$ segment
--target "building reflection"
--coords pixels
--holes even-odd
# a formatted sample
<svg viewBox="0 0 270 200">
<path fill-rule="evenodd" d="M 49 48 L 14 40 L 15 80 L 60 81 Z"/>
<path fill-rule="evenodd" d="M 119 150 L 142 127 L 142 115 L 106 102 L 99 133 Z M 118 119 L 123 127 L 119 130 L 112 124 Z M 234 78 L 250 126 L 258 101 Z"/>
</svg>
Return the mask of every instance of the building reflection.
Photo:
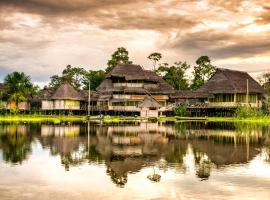
<svg viewBox="0 0 270 200">
<path fill-rule="evenodd" d="M 174 170 L 180 173 L 192 173 L 201 180 L 206 180 L 210 178 L 213 169 L 238 164 L 243 164 L 248 162 L 258 155 L 263 151 L 266 152 L 266 159 L 269 163 L 269 156 L 270 152 L 269 147 L 270 139 L 268 127 L 251 127 L 247 125 L 222 124 L 186 123 L 171 125 L 164 125 L 157 123 L 139 123 L 141 124 L 119 125 L 106 126 L 83 124 L 57 125 L 50 125 L 46 124 L 38 125 L 33 130 L 32 125 L 0 125 L 0 147 L 4 160 L 11 163 L 22 163 L 31 153 L 31 144 L 37 138 L 43 148 L 49 149 L 52 156 L 60 156 L 62 164 L 66 170 L 86 163 L 106 165 L 106 172 L 110 177 L 111 181 L 119 187 L 124 187 L 127 182 L 130 174 L 139 172 L 144 168 L 153 168 L 153 173 L 149 174 L 146 178 L 154 182 L 162 181 L 162 174 L 157 173 L 159 170 L 166 171 L 170 169 Z"/>
</svg>

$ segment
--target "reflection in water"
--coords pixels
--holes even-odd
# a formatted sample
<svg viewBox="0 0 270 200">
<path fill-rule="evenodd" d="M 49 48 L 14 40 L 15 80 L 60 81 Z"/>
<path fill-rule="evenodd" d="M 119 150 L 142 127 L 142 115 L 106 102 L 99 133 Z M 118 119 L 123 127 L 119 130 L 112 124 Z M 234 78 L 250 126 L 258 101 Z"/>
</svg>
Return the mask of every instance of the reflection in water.
<svg viewBox="0 0 270 200">
<path fill-rule="evenodd" d="M 144 178 L 156 183 L 162 182 L 162 177 L 168 173 L 182 174 L 185 175 L 193 174 L 201 181 L 211 179 L 213 171 L 218 172 L 235 165 L 246 165 L 256 157 L 263 158 L 263 162 L 269 162 L 270 148 L 270 140 L 269 127 L 260 127 L 255 125 L 224 123 L 203 123 L 180 123 L 173 125 L 164 125 L 156 123 L 146 123 L 123 125 L 104 126 L 84 124 L 62 125 L 38 124 L 26 125 L 12 125 L 6 124 L 0 125 L 0 151 L 2 155 L 2 159 L 7 163 L 23 165 L 24 161 L 32 160 L 29 157 L 36 148 L 35 144 L 40 144 L 45 152 L 48 148 L 52 158 L 57 157 L 66 171 L 88 164 L 105 167 L 105 172 L 116 186 L 123 188 L 129 181 L 129 177 L 146 169 L 150 169 Z"/>
</svg>

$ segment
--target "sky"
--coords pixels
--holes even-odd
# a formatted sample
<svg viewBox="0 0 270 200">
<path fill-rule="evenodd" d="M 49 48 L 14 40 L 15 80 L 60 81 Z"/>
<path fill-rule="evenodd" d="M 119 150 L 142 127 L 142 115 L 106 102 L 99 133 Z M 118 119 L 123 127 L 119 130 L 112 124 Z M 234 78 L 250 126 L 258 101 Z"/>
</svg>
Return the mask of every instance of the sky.
<svg viewBox="0 0 270 200">
<path fill-rule="evenodd" d="M 94 70 L 99 69 L 105 69 L 108 60 L 117 47 L 125 47 L 129 52 L 130 59 L 136 64 L 142 65 L 146 69 L 152 69 L 152 64 L 146 57 L 153 52 L 160 52 L 163 56 L 161 62 L 167 62 L 171 64 L 177 61 L 185 61 L 193 66 L 197 58 L 203 55 L 208 55 L 215 66 L 232 69 L 246 71 L 252 74 L 259 74 L 270 70 L 270 0 L 131 0 L 30 0 L 0 0 L 0 82 L 9 73 L 15 71 L 22 71 L 31 76 L 34 82 L 41 85 L 47 83 L 51 75 L 58 74 L 69 64 L 73 66 Z"/>
</svg>

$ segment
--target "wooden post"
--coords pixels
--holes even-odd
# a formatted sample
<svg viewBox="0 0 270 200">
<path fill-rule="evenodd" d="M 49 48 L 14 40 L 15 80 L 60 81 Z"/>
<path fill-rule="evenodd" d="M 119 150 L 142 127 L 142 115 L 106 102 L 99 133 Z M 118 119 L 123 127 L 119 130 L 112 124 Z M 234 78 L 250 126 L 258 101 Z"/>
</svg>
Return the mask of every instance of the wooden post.
<svg viewBox="0 0 270 200">
<path fill-rule="evenodd" d="M 247 91 L 246 102 L 248 105 L 249 101 L 249 80 L 247 78 Z"/>
<path fill-rule="evenodd" d="M 90 82 L 90 78 L 89 81 L 89 85 L 88 98 L 88 117 L 90 117 L 90 85 L 91 87 Z"/>
</svg>

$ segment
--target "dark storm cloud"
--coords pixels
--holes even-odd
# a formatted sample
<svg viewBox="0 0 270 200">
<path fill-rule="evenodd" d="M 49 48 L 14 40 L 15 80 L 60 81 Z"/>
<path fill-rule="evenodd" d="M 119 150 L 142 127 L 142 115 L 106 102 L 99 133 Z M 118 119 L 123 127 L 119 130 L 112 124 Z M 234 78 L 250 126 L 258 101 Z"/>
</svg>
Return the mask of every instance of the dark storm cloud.
<svg viewBox="0 0 270 200">
<path fill-rule="evenodd" d="M 260 37 L 254 36 L 245 36 L 245 35 L 229 33 L 213 30 L 204 31 L 188 34 L 183 35 L 185 36 L 179 36 L 164 45 L 168 48 L 172 48 L 176 50 L 179 49 L 184 49 L 192 54 L 196 54 L 201 55 L 206 54 L 213 57 L 218 59 L 222 58 L 241 57 L 248 57 L 268 53 L 270 52 L 270 41 L 267 39 L 270 32 Z"/>
<path fill-rule="evenodd" d="M 76 1 L 66 0 L 26 0 L 22 1 L 14 0 L 4 0 L 0 2 L 0 8 L 3 12 L 6 9 L 27 13 L 36 14 L 42 16 L 44 21 L 54 24 L 58 22 L 67 23 L 71 21 L 82 22 L 96 25 L 104 29 L 146 29 L 162 31 L 182 28 L 182 29 L 190 27 L 200 22 L 198 20 L 189 16 L 174 14 L 168 14 L 164 8 L 169 7 L 173 3 L 169 3 L 160 5 L 156 0 L 134 0 L 130 1 L 122 0 L 103 0 L 105 1 L 98 0 L 94 1 L 88 0 L 80 0 Z M 186 1 L 176 1 L 185 4 Z"/>
</svg>

